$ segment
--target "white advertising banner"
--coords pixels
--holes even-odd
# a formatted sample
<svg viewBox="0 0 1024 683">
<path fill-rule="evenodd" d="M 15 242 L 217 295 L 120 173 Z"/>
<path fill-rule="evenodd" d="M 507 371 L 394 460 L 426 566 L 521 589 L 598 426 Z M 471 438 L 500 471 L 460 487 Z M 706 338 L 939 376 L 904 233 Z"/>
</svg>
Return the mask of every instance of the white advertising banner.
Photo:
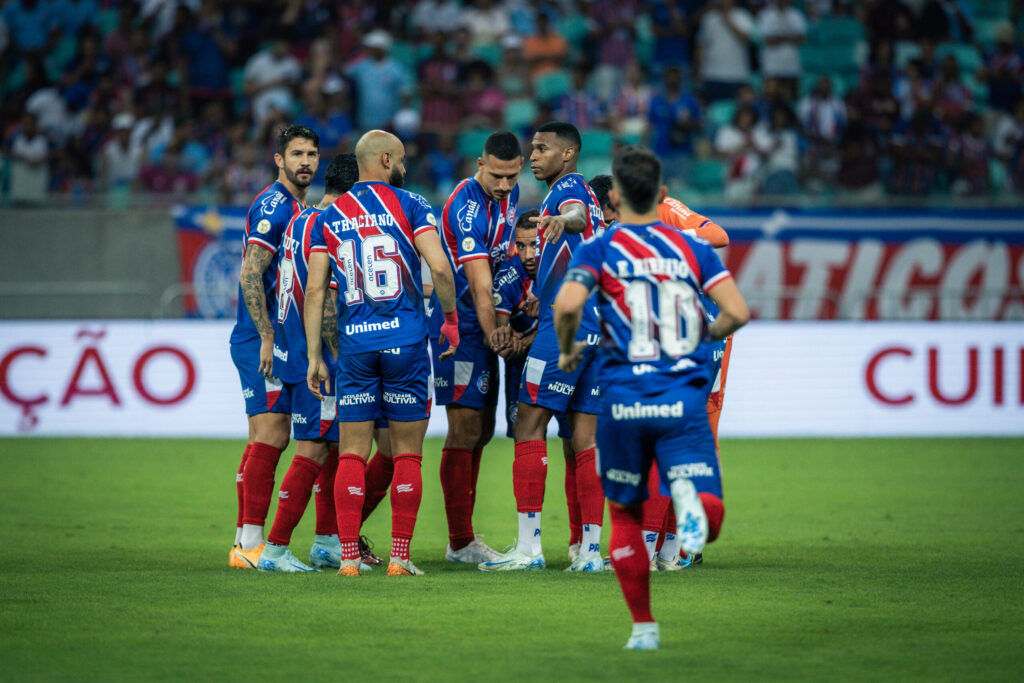
<svg viewBox="0 0 1024 683">
<path fill-rule="evenodd" d="M 1024 323 L 920 323 L 754 322 L 737 334 L 729 371 L 721 429 L 721 436 L 1024 435 Z M 223 321 L 87 322 L 0 322 L 0 435 L 195 436 L 244 438 L 247 432 L 240 386 L 226 343 L 232 324 Z M 446 434 L 444 410 L 435 406 L 428 433 Z M 497 434 L 505 434 L 504 409 L 499 405 Z"/>
</svg>

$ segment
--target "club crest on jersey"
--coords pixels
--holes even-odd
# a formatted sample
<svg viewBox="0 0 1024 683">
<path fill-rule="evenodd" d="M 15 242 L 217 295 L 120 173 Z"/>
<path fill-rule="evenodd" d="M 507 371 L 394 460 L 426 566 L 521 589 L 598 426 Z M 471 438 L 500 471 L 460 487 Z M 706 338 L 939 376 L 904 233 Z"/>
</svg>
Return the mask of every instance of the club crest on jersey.
<svg viewBox="0 0 1024 683">
<path fill-rule="evenodd" d="M 475 240 L 471 237 L 465 237 L 462 241 L 461 246 L 464 251 L 472 251 L 476 245 Z"/>
<path fill-rule="evenodd" d="M 481 394 L 487 394 L 490 386 L 490 381 L 489 372 L 484 372 L 477 378 L 477 387 Z"/>
<path fill-rule="evenodd" d="M 264 218 L 259 221 L 257 225 L 256 229 L 259 234 L 266 234 L 270 232 L 271 227 L 271 223 L 269 219 Z"/>
</svg>

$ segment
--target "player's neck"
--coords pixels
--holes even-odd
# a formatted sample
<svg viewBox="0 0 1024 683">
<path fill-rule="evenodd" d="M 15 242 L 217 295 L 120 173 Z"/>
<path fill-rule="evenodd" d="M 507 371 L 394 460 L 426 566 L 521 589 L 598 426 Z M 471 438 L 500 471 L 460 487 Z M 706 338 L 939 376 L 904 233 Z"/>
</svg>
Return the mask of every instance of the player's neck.
<svg viewBox="0 0 1024 683">
<path fill-rule="evenodd" d="M 626 207 L 623 201 L 618 210 L 618 223 L 626 225 L 645 225 L 659 221 L 659 216 L 655 205 L 651 211 L 640 213 L 635 212 Z"/>
<path fill-rule="evenodd" d="M 547 186 L 550 188 L 565 176 L 578 173 L 575 165 L 570 168 L 565 169 L 558 175 L 552 178 L 547 181 Z"/>
<path fill-rule="evenodd" d="M 278 177 L 277 181 L 282 184 L 297 201 L 304 203 L 308 186 L 301 188 L 292 183 L 282 172 Z"/>
<path fill-rule="evenodd" d="M 338 199 L 340 195 L 332 194 L 325 194 L 319 203 L 316 208 L 320 210 L 324 210 L 330 206 Z"/>
</svg>

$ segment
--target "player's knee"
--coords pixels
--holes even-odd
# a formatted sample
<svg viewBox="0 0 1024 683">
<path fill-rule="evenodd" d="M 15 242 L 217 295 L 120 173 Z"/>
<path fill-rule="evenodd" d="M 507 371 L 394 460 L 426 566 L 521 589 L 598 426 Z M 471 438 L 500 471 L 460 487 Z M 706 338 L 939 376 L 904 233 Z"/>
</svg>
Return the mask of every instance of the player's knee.
<svg viewBox="0 0 1024 683">
<path fill-rule="evenodd" d="M 515 441 L 542 440 L 546 437 L 545 430 L 547 422 L 550 417 L 543 408 L 526 404 L 520 402 L 517 418 L 513 429 Z"/>
<path fill-rule="evenodd" d="M 449 406 L 447 411 L 448 423 L 448 432 L 445 442 L 445 447 L 471 450 L 478 447 L 482 432 L 480 421 L 479 411 L 463 407 Z"/>
<path fill-rule="evenodd" d="M 721 498 L 709 493 L 700 493 L 699 496 L 708 519 L 709 530 L 708 543 L 714 541 L 719 535 L 724 517 L 724 504 Z"/>
</svg>

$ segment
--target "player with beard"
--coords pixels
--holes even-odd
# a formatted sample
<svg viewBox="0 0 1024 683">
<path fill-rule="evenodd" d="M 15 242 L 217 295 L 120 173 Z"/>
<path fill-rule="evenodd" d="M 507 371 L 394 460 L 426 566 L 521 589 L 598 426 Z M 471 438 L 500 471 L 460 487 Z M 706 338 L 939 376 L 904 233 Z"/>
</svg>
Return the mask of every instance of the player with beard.
<svg viewBox="0 0 1024 683">
<path fill-rule="evenodd" d="M 230 337 L 232 359 L 239 373 L 249 426 L 249 436 L 236 479 L 239 511 L 235 543 L 229 556 L 230 566 L 245 569 L 255 569 L 264 546 L 263 529 L 274 486 L 274 475 L 281 453 L 288 445 L 292 407 L 279 379 L 273 376 L 273 353 L 275 333 L 272 321 L 276 319 L 276 298 L 274 294 L 278 272 L 278 255 L 288 224 L 301 212 L 308 187 L 316 173 L 319 162 L 319 138 L 310 128 L 292 125 L 285 128 L 279 134 L 274 159 L 279 171 L 277 179 L 254 199 L 246 218 L 238 300 L 237 320 Z"/>
<path fill-rule="evenodd" d="M 434 289 L 445 315 L 440 337 L 450 341 L 442 360 L 454 355 L 459 339 L 453 274 L 442 247 L 430 205 L 423 197 L 403 190 L 405 147 L 393 134 L 376 130 L 366 133 L 356 145 L 360 181 L 321 213 L 313 226 L 304 316 L 309 367 L 306 381 L 316 397 L 333 379 L 339 400 L 339 459 L 334 491 L 341 551 L 340 576 L 359 576 L 358 540 L 366 488 L 366 462 L 372 447 L 374 421 L 382 417 L 389 421 L 394 467 L 391 489 L 392 543 L 388 576 L 422 575 L 410 559 L 410 545 L 422 496 L 422 446 L 430 410 L 428 332 L 422 293 L 421 256 L 430 267 Z M 332 269 L 339 288 L 339 361 L 337 374 L 332 379 L 321 357 L 323 302 Z"/>
</svg>

